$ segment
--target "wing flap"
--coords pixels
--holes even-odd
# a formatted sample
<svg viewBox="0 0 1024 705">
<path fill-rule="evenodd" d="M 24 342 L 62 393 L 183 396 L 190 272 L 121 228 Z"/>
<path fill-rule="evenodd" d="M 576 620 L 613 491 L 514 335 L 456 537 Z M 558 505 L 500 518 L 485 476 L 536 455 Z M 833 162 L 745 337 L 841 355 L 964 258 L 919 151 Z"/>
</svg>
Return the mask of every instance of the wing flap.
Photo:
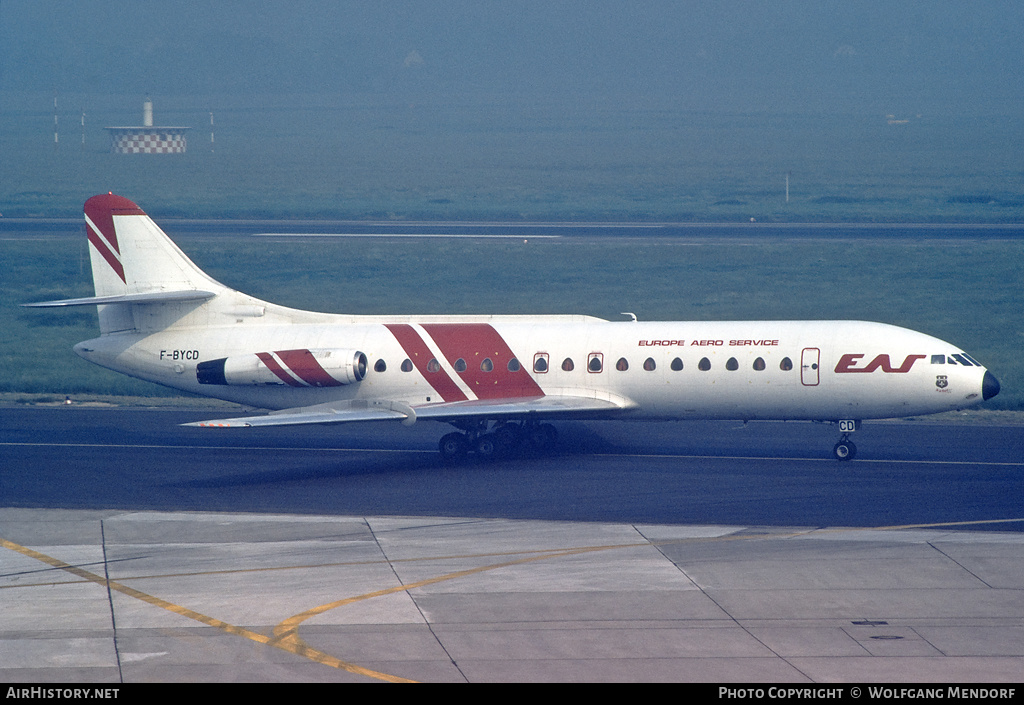
<svg viewBox="0 0 1024 705">
<path fill-rule="evenodd" d="M 405 423 L 413 423 L 417 416 L 410 407 L 392 402 L 350 401 L 352 402 L 331 403 L 280 410 L 261 415 L 209 420 L 184 424 L 184 426 L 211 428 L 226 428 L 345 423 L 364 421 L 401 420 Z"/>
<path fill-rule="evenodd" d="M 503 399 L 483 399 L 455 402 L 445 402 L 415 407 L 416 414 L 420 419 L 443 420 L 478 417 L 483 418 L 502 418 L 522 416 L 583 416 L 619 412 L 634 406 L 632 402 L 623 398 L 599 398 L 571 395 L 548 395 L 544 396 Z"/>
<path fill-rule="evenodd" d="M 365 421 L 400 420 L 408 426 L 418 419 L 443 421 L 470 418 L 489 419 L 527 417 L 590 417 L 616 414 L 636 406 L 631 400 L 608 395 L 604 398 L 569 395 L 550 395 L 537 397 L 446 402 L 420 405 L 413 407 L 400 402 L 359 400 L 323 404 L 282 410 L 263 415 L 209 420 L 184 424 L 193 427 L 215 427 L 222 428 L 347 423 Z"/>
</svg>

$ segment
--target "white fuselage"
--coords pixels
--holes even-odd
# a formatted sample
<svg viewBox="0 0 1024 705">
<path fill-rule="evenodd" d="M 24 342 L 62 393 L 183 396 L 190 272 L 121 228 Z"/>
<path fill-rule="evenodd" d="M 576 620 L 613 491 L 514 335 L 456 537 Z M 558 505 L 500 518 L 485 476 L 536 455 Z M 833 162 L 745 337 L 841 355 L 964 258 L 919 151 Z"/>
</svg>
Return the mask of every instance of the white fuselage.
<svg viewBox="0 0 1024 705">
<path fill-rule="evenodd" d="M 134 202 L 110 192 L 89 198 L 84 207 L 95 296 L 27 304 L 33 307 L 97 306 L 101 336 L 74 346 L 81 357 L 122 373 L 189 392 L 276 411 L 269 414 L 195 422 L 200 428 L 343 423 L 388 419 L 411 425 L 421 418 L 449 423 L 463 431 L 442 436 L 438 446 L 445 460 L 456 460 L 471 451 L 486 457 L 499 448 L 548 448 L 555 439 L 555 428 L 539 419 L 576 418 L 820 420 L 838 422 L 842 437 L 833 452 L 839 460 L 850 460 L 856 451 L 848 437 L 860 420 L 934 413 L 975 404 L 999 393 L 999 381 L 966 353 L 935 337 L 891 325 L 856 321 L 612 322 L 587 316 L 364 316 L 316 313 L 275 305 L 224 286 L 199 269 Z"/>
<path fill-rule="evenodd" d="M 75 351 L 92 362 L 177 389 L 269 409 L 281 409 L 355 399 L 388 399 L 415 407 L 445 402 L 534 397 L 564 394 L 613 400 L 627 417 L 673 419 L 699 418 L 840 420 L 880 418 L 935 413 L 981 402 L 985 369 L 949 343 L 915 331 L 879 323 L 850 321 L 614 322 L 582 316 L 370 317 L 301 313 L 269 305 L 267 310 L 242 310 L 187 325 L 188 313 L 171 329 L 117 333 L 79 344 Z M 332 384 L 330 378 L 305 378 L 287 368 L 297 351 L 323 356 L 322 351 L 362 352 L 365 356 L 365 376 L 357 382 Z M 217 359 L 244 360 L 257 354 L 279 372 L 254 383 L 199 383 L 197 364 Z"/>
</svg>

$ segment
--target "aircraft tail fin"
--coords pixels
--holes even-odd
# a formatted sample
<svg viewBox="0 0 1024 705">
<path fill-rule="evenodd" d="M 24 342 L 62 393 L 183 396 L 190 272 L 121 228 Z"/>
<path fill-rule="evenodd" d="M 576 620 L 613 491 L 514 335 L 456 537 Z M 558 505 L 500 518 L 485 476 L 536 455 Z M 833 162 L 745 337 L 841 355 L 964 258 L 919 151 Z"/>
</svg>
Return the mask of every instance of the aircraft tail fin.
<svg viewBox="0 0 1024 705">
<path fill-rule="evenodd" d="M 201 300 L 229 290 L 208 276 L 192 262 L 140 207 L 126 198 L 110 193 L 91 197 L 84 205 L 84 210 L 96 300 L 81 302 L 100 304 L 98 309 L 101 334 L 136 328 L 131 306 L 124 303 L 155 303 L 174 300 Z"/>
<path fill-rule="evenodd" d="M 93 196 L 85 204 L 84 208 L 94 284 L 96 296 L 106 296 L 195 289 L 224 288 L 198 268 L 166 235 L 142 209 L 126 198 L 112 194 Z"/>
</svg>

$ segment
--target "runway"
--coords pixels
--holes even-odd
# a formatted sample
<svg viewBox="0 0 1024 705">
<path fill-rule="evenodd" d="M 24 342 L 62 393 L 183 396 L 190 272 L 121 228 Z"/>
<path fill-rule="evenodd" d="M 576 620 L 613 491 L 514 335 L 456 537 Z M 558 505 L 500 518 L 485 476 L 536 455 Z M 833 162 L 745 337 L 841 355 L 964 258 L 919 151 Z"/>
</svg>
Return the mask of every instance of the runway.
<svg viewBox="0 0 1024 705">
<path fill-rule="evenodd" d="M 209 412 L 70 408 L 0 408 L 0 602 L 0 679 L 10 682 L 281 681 L 414 681 L 1015 682 L 1024 670 L 1024 548 L 1020 427 L 958 424 L 867 424 L 858 433 L 859 459 L 841 464 L 828 458 L 835 430 L 812 424 L 562 424 L 562 451 L 554 457 L 441 467 L 432 448 L 444 427 L 426 424 L 225 432 L 177 427 Z"/>
</svg>

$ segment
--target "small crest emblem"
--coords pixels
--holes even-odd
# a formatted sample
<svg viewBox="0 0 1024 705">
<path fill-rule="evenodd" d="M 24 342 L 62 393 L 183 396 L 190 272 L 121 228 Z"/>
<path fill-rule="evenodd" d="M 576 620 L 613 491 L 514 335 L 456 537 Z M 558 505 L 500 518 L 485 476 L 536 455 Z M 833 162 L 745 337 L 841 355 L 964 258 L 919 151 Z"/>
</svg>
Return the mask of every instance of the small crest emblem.
<svg viewBox="0 0 1024 705">
<path fill-rule="evenodd" d="M 936 380 L 936 386 L 940 389 L 945 389 L 948 385 L 948 381 L 947 376 L 943 375 L 937 375 Z"/>
</svg>

